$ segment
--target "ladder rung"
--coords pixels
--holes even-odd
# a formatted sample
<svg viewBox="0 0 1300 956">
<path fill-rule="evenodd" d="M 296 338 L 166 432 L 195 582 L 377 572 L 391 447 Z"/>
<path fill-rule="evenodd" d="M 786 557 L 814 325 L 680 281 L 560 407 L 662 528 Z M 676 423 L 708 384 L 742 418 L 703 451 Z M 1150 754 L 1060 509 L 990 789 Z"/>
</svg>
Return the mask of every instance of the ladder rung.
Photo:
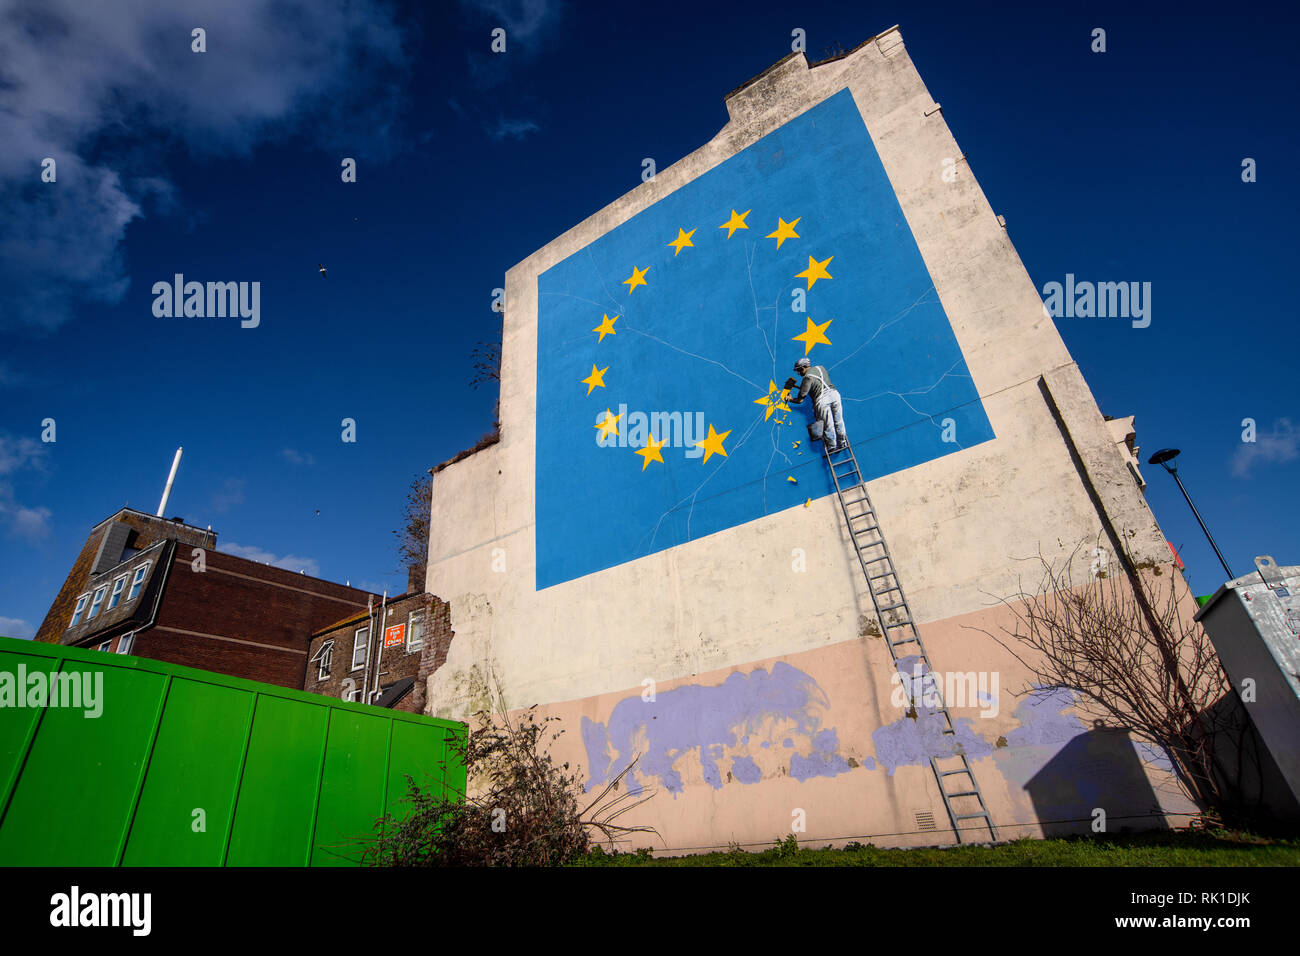
<svg viewBox="0 0 1300 956">
<path fill-rule="evenodd" d="M 831 468 L 831 475 L 852 540 L 868 584 L 868 589 L 892 657 L 897 661 L 900 655 L 893 649 L 915 643 L 923 661 L 928 661 L 889 552 L 869 498 L 865 480 L 850 446 L 833 453 L 823 446 L 823 451 Z M 996 841 L 997 834 L 964 751 L 957 745 L 957 753 L 930 756 L 930 761 L 959 844 L 963 842 L 961 820 L 981 820 Z M 943 721 L 942 735 L 956 737 L 955 725 L 947 708 L 940 700 L 938 709 L 924 711 L 926 716 L 941 716 Z M 980 803 L 980 813 L 956 814 L 951 801 L 972 797 Z M 950 792 L 944 789 L 944 778 L 958 775 L 968 776 L 972 789 Z M 961 769 L 940 771 L 938 760 L 961 760 Z M 878 604 L 883 595 L 896 593 L 900 600 L 889 604 Z M 902 620 L 886 622 L 885 612 L 896 612 L 901 609 Z M 910 636 L 893 639 L 889 632 L 904 628 Z M 874 582 L 892 578 L 894 583 L 875 590 Z M 873 574 L 870 569 L 871 564 L 884 564 L 884 571 Z M 873 558 L 867 556 L 868 550 L 880 547 L 882 554 Z M 865 508 L 860 514 L 850 514 L 850 507 L 859 505 Z M 877 540 L 863 541 L 863 537 L 874 532 Z M 912 713 L 919 716 L 919 710 L 914 703 Z M 865 521 L 861 527 L 854 527 L 857 521 Z"/>
</svg>

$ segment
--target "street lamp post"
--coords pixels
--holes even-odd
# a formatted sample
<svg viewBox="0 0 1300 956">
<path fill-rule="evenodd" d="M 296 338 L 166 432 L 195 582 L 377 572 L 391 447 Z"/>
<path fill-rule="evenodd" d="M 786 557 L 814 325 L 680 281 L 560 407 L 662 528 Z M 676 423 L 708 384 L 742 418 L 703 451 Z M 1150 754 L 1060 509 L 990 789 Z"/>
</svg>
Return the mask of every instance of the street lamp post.
<svg viewBox="0 0 1300 956">
<path fill-rule="evenodd" d="M 1228 565 L 1182 483 L 1178 475 L 1176 465 L 1171 464 L 1180 453 L 1180 449 L 1161 449 L 1151 456 L 1148 463 L 1162 465 L 1173 477 L 1225 571 L 1229 580 L 1235 578 Z"/>
</svg>

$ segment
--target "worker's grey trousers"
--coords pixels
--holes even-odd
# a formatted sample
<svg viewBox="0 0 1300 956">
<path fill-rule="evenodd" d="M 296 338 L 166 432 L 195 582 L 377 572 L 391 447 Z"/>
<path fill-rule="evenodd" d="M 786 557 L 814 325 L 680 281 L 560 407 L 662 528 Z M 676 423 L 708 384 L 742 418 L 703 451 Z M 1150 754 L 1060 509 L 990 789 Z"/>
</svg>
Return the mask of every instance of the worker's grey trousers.
<svg viewBox="0 0 1300 956">
<path fill-rule="evenodd" d="M 837 389 L 823 389 L 819 400 L 815 405 L 816 415 L 823 425 L 823 440 L 827 451 L 832 451 L 840 444 L 847 444 L 847 436 L 843 422 L 841 397 Z"/>
</svg>

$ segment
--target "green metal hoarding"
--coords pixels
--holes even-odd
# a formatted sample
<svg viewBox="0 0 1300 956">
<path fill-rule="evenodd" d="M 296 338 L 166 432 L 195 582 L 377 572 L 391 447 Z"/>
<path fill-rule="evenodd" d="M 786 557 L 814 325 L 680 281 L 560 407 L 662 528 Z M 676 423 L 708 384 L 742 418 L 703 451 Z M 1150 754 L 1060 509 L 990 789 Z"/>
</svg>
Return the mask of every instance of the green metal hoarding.
<svg viewBox="0 0 1300 956">
<path fill-rule="evenodd" d="M 373 834 L 376 821 L 386 812 L 401 815 L 407 775 L 444 793 L 464 794 L 465 770 L 449 743 L 466 735 L 465 724 L 368 706 L 142 658 L 0 637 L 0 866 L 343 866 L 359 864 L 358 838 Z"/>
</svg>

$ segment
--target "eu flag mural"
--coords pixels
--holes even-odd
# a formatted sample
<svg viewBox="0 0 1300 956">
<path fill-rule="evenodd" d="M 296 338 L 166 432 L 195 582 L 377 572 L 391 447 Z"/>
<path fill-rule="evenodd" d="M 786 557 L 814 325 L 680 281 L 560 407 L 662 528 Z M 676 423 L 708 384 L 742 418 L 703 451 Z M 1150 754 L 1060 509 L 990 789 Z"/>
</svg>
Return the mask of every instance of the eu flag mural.
<svg viewBox="0 0 1300 956">
<path fill-rule="evenodd" d="M 791 406 L 781 387 L 801 355 L 826 368 L 842 397 L 846 430 L 866 479 L 890 474 L 995 437 L 927 270 L 854 102 L 846 89 L 827 99 L 539 276 L 536 453 L 536 588 L 549 587 L 835 493 L 819 444 L 808 441 L 811 401 Z"/>
</svg>

